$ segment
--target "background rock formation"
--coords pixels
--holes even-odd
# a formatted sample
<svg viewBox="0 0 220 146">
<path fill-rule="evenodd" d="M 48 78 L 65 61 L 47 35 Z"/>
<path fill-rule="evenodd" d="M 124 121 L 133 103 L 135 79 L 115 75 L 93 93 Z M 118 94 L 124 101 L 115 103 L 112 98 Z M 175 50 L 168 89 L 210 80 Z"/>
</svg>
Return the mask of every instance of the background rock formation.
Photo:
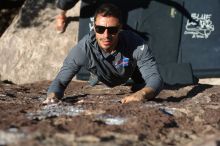
<svg viewBox="0 0 220 146">
<path fill-rule="evenodd" d="M 78 27 L 79 11 L 80 5 L 79 3 L 67 13 L 68 17 L 68 24 L 65 33 L 61 34 L 57 34 L 55 30 L 55 17 L 58 13 L 58 9 L 57 9 L 55 4 L 55 0 L 26 0 L 19 13 L 15 18 L 12 23 L 9 27 L 0 38 L 0 72 L 1 80 L 9 80 L 15 83 L 19 84 L 33 82 L 41 80 L 49 80 L 53 79 L 61 66 L 64 59 L 70 48 L 74 46 L 77 41 Z"/>
</svg>

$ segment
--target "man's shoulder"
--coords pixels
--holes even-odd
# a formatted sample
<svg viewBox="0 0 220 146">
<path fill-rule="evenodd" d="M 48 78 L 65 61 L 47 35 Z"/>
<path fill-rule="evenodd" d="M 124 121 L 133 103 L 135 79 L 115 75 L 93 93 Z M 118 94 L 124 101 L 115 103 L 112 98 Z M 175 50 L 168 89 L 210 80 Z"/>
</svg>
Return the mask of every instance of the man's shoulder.
<svg viewBox="0 0 220 146">
<path fill-rule="evenodd" d="M 88 48 L 89 45 L 91 47 L 92 45 L 93 47 L 96 41 L 95 37 L 95 33 L 92 31 L 90 32 L 84 36 L 80 41 L 79 39 L 78 46 L 80 46 L 84 48 L 84 49 Z"/>
<path fill-rule="evenodd" d="M 80 42 L 90 42 L 95 40 L 95 35 L 94 31 L 90 31 L 89 33 L 84 36 L 81 40 L 78 41 Z"/>
</svg>

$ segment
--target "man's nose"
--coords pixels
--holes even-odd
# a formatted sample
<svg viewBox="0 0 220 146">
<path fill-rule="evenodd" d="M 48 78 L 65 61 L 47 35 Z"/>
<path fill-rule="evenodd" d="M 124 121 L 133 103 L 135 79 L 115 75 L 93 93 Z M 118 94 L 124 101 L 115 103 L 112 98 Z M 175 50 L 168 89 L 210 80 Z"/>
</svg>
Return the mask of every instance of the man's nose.
<svg viewBox="0 0 220 146">
<path fill-rule="evenodd" d="M 102 34 L 106 37 L 110 36 L 110 32 L 109 34 L 108 29 L 105 29 L 104 33 Z"/>
</svg>

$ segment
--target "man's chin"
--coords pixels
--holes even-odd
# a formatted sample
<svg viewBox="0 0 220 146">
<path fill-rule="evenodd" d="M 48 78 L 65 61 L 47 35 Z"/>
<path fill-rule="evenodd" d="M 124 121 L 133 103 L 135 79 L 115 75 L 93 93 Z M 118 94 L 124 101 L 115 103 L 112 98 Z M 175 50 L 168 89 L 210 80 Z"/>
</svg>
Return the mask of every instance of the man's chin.
<svg viewBox="0 0 220 146">
<path fill-rule="evenodd" d="M 101 49 L 106 52 L 108 52 L 112 50 L 111 47 L 112 46 L 102 46 Z"/>
</svg>

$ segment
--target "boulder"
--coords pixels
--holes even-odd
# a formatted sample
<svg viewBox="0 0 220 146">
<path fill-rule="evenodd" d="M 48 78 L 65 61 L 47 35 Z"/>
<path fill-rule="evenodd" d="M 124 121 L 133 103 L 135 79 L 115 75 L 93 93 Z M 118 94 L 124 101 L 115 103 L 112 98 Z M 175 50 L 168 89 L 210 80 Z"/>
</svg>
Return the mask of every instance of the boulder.
<svg viewBox="0 0 220 146">
<path fill-rule="evenodd" d="M 55 18 L 59 11 L 56 7 L 55 0 L 26 0 L 19 13 L 15 18 L 12 23 L 0 38 L 0 74 L 1 80 L 8 80 L 13 82 L 19 84 L 34 82 L 44 80 L 52 80 L 56 75 L 62 65 L 64 59 L 68 53 L 71 48 L 77 43 L 80 5 L 80 2 L 77 3 L 74 8 L 68 11 L 67 15 L 68 17 L 67 22 L 68 24 L 64 33 L 58 34 L 55 30 Z"/>
</svg>

